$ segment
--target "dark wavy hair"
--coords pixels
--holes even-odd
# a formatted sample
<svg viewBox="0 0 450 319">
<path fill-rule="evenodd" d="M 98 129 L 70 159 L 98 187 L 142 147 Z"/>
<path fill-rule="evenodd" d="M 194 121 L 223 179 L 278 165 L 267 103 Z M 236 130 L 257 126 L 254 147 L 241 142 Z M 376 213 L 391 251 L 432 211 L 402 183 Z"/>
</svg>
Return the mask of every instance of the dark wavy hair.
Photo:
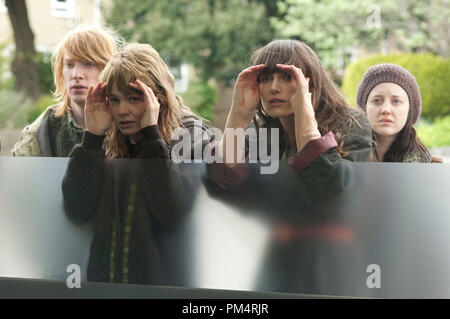
<svg viewBox="0 0 450 319">
<path fill-rule="evenodd" d="M 319 132 L 323 135 L 332 130 L 338 144 L 338 151 L 344 157 L 347 153 L 343 148 L 343 136 L 349 133 L 351 127 L 356 120 L 348 111 L 349 107 L 342 93 L 332 80 L 328 73 L 323 66 L 318 56 L 308 45 L 303 42 L 295 40 L 274 40 L 263 47 L 255 51 L 252 56 L 252 65 L 266 64 L 263 73 L 274 73 L 280 70 L 276 68 L 276 64 L 286 64 L 293 65 L 301 69 L 305 76 L 310 78 L 309 84 L 312 97 L 312 103 L 314 110 Z M 279 119 L 273 118 L 264 112 L 262 105 L 260 100 L 257 109 L 257 119 L 254 121 L 257 127 L 276 127 L 280 128 L 280 151 L 286 148 L 285 134 L 280 123 Z"/>
<path fill-rule="evenodd" d="M 397 137 L 385 154 L 382 162 L 402 162 L 406 159 L 413 154 L 418 154 L 421 159 L 431 160 L 431 155 L 427 148 L 424 145 L 417 135 L 415 128 L 412 125 L 411 112 L 409 112 L 406 124 L 399 133 Z M 374 144 L 373 151 L 375 156 L 375 160 L 378 159 L 375 146 L 377 137 L 375 132 L 373 132 L 373 138 Z"/>
</svg>

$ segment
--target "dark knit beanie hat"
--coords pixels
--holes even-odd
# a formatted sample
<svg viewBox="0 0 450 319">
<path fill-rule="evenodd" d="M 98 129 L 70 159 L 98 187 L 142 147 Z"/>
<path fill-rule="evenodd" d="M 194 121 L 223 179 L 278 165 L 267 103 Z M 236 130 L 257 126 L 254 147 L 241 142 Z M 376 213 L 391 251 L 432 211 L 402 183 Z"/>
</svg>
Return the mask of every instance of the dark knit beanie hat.
<svg viewBox="0 0 450 319">
<path fill-rule="evenodd" d="M 405 90 L 408 95 L 410 107 L 409 112 L 409 121 L 414 125 L 419 120 L 421 112 L 421 104 L 422 102 L 419 88 L 414 76 L 408 71 L 402 67 L 394 64 L 379 64 L 369 68 L 364 74 L 360 83 L 358 86 L 356 101 L 358 106 L 364 110 L 365 110 L 368 97 L 374 87 L 381 83 L 388 82 L 397 84 Z"/>
</svg>

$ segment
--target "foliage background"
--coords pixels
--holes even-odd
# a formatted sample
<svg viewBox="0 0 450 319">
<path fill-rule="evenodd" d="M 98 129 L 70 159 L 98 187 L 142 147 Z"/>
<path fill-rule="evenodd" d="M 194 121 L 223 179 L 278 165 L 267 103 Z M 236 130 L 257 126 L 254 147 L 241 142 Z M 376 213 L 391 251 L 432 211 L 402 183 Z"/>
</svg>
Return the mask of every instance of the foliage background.
<svg viewBox="0 0 450 319">
<path fill-rule="evenodd" d="M 188 91 L 182 94 L 186 104 L 201 116 L 214 121 L 214 107 L 219 95 L 218 87 L 232 87 L 239 72 L 249 65 L 250 52 L 275 38 L 291 38 L 305 41 L 315 50 L 334 79 L 342 88 L 350 104 L 354 104 L 356 89 L 363 72 L 372 64 L 382 62 L 396 63 L 404 66 L 416 76 L 420 86 L 423 100 L 423 119 L 418 126 L 419 133 L 428 145 L 450 145 L 449 119 L 450 109 L 448 83 L 450 48 L 450 0 L 363 0 L 359 1 L 347 0 L 163 0 L 143 1 L 111 0 L 111 6 L 103 8 L 107 23 L 113 26 L 126 40 L 149 43 L 155 47 L 169 66 L 176 67 L 183 63 L 189 63 L 195 70 L 195 75 L 191 80 Z M 21 127 L 35 119 L 46 106 L 54 103 L 51 96 L 53 81 L 49 54 L 39 52 L 34 59 L 38 64 L 40 88 L 44 96 L 35 103 L 14 92 L 14 78 L 9 77 L 11 60 L 6 54 L 0 55 L 0 126 L 10 125 Z M 380 15 L 379 25 L 371 17 L 378 11 Z M 350 63 L 356 52 L 359 60 Z M 0 44 L 2 53 L 7 44 Z"/>
<path fill-rule="evenodd" d="M 429 120 L 433 120 L 443 116 L 450 115 L 450 90 L 448 90 L 450 75 L 450 59 L 446 59 L 430 54 L 400 54 L 379 55 L 375 55 L 360 59 L 350 64 L 346 70 L 342 85 L 342 89 L 348 101 L 351 105 L 356 106 L 356 95 L 357 87 L 365 71 L 372 66 L 381 63 L 393 63 L 402 66 L 411 72 L 415 77 L 421 91 L 422 103 L 422 116 Z"/>
<path fill-rule="evenodd" d="M 267 20 L 266 10 L 262 1 L 222 0 L 203 0 L 187 1 L 183 0 L 163 1 L 159 0 L 132 2 L 125 0 L 115 0 L 111 11 L 107 18 L 107 22 L 120 31 L 126 40 L 150 43 L 160 54 L 168 64 L 175 66 L 183 62 L 193 65 L 197 71 L 197 75 L 201 81 L 206 82 L 213 78 L 226 84 L 230 84 L 241 70 L 248 65 L 250 53 L 256 48 L 272 39 L 273 31 Z"/>
</svg>

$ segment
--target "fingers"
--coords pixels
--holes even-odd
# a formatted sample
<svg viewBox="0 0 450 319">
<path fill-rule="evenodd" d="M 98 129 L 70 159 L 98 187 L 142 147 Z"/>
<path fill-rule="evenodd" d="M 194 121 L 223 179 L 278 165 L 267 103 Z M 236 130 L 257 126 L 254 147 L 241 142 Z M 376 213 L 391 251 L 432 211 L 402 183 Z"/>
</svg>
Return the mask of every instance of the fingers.
<svg viewBox="0 0 450 319">
<path fill-rule="evenodd" d="M 134 89 L 145 96 L 145 90 L 144 90 L 137 84 L 133 83 L 131 83 L 127 84 L 132 88 Z M 137 83 L 137 79 L 136 82 Z"/>
<path fill-rule="evenodd" d="M 140 81 L 141 80 L 136 80 L 136 83 L 141 90 L 146 96 L 148 100 L 154 103 L 156 102 L 156 98 L 154 94 L 152 89 L 145 84 Z"/>
<path fill-rule="evenodd" d="M 257 65 L 244 69 L 238 76 L 242 78 L 250 76 L 255 76 L 259 74 L 265 67 L 265 64 L 259 64 L 261 65 Z"/>
<path fill-rule="evenodd" d="M 89 87 L 86 98 L 86 104 L 85 104 L 88 110 L 88 111 L 93 109 L 91 108 L 96 108 L 97 103 L 105 102 L 106 98 L 106 94 L 105 91 L 107 83 L 98 82 L 97 85 Z"/>
<path fill-rule="evenodd" d="M 102 86 L 102 82 L 98 82 L 93 91 L 93 95 L 97 95 L 101 92 Z"/>
<path fill-rule="evenodd" d="M 135 83 L 129 83 L 129 86 L 135 89 L 143 94 L 147 100 L 155 104 L 159 104 L 158 99 L 155 95 L 152 89 L 145 84 L 139 80 L 136 80 Z"/>
<path fill-rule="evenodd" d="M 265 68 L 265 64 L 260 64 L 258 65 L 252 66 L 245 69 L 240 73 L 247 73 L 258 72 Z"/>
<path fill-rule="evenodd" d="M 99 91 L 99 96 L 102 101 L 105 101 L 106 99 L 106 89 L 107 83 L 104 83 L 100 82 L 101 86 L 100 84 Z"/>
<path fill-rule="evenodd" d="M 91 97 L 95 99 L 96 100 L 104 99 L 106 97 L 105 95 L 105 91 L 107 84 L 102 82 L 99 82 L 95 87 L 93 86 L 89 87 L 88 94 L 88 98 Z"/>
<path fill-rule="evenodd" d="M 303 71 L 299 68 L 293 65 L 277 64 L 277 67 L 281 70 L 289 73 L 293 75 L 301 81 L 310 83 L 309 82 L 309 78 L 305 78 Z"/>
<path fill-rule="evenodd" d="M 298 68 L 293 65 L 277 64 L 277 67 L 284 72 L 286 72 L 290 74 L 295 78 L 296 82 L 301 84 L 303 86 L 309 88 L 310 77 L 305 77 L 303 71 L 299 68 Z"/>
<path fill-rule="evenodd" d="M 293 65 L 277 64 L 277 68 L 284 72 L 291 74 L 297 82 L 300 82 L 303 78 L 304 80 L 303 72 L 298 68 Z"/>
<path fill-rule="evenodd" d="M 90 86 L 88 90 L 87 96 L 87 100 L 90 102 L 91 101 L 94 89 L 94 86 Z"/>
<path fill-rule="evenodd" d="M 432 163 L 442 163 L 444 162 L 442 158 L 435 156 L 433 156 L 432 159 Z"/>
</svg>

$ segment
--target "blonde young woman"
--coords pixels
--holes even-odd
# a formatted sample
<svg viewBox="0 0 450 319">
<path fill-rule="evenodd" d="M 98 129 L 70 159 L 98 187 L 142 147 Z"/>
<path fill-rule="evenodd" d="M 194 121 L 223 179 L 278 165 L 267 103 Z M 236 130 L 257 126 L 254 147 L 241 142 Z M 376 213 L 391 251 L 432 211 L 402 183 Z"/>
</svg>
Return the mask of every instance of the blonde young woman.
<svg viewBox="0 0 450 319">
<path fill-rule="evenodd" d="M 99 76 L 100 82 L 88 92 L 85 111 L 86 127 L 82 142 L 73 148 L 70 154 L 71 159 L 63 183 L 63 190 L 66 212 L 71 219 L 78 222 L 95 221 L 95 227 L 88 269 L 88 280 L 142 284 L 156 284 L 162 282 L 159 256 L 152 229 L 154 224 L 171 225 L 179 219 L 183 208 L 189 207 L 194 196 L 193 191 L 195 183 L 192 179 L 185 177 L 171 160 L 171 149 L 177 141 L 172 140 L 172 132 L 181 126 L 192 132 L 197 128 L 203 132 L 207 129 L 174 92 L 174 79 L 168 68 L 159 55 L 149 44 L 129 44 L 124 50 L 113 57 Z M 140 158 L 148 160 L 118 161 L 104 161 L 105 158 L 112 159 Z M 209 141 L 191 139 L 192 149 L 198 142 L 205 146 Z"/>
<path fill-rule="evenodd" d="M 174 79 L 168 68 L 157 52 L 150 45 L 140 44 L 130 44 L 121 52 L 112 58 L 110 62 L 99 77 L 100 83 L 89 89 L 86 107 L 86 128 L 85 141 L 99 142 L 104 137 L 104 144 L 105 156 L 109 158 L 119 158 L 142 157 L 142 143 L 151 140 L 158 140 L 163 148 L 169 151 L 173 145 L 172 134 L 176 128 L 183 127 L 190 129 L 196 128 L 204 128 L 201 122 L 183 102 L 181 98 L 174 92 Z M 165 155 L 170 156 L 169 152 Z"/>
</svg>

